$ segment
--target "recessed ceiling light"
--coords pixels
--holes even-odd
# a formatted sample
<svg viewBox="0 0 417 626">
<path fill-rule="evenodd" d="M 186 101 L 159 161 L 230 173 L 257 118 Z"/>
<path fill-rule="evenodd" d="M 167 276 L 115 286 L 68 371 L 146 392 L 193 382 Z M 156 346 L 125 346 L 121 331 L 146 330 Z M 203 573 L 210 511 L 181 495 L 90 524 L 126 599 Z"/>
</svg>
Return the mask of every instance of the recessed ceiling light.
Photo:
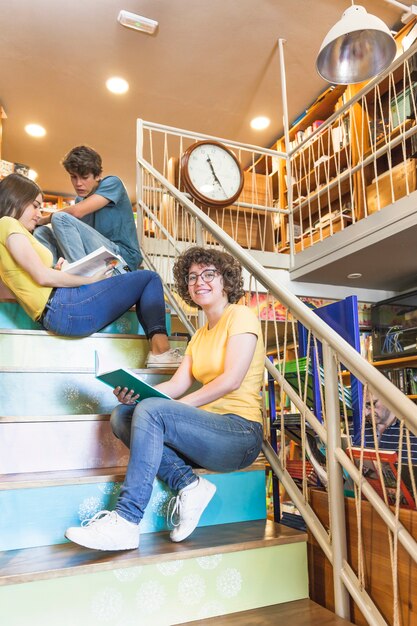
<svg viewBox="0 0 417 626">
<path fill-rule="evenodd" d="M 46 135 L 46 131 L 45 128 L 37 124 L 31 123 L 32 124 L 28 124 L 25 126 L 25 130 L 30 136 L 37 137 L 42 137 Z"/>
<path fill-rule="evenodd" d="M 357 279 L 362 277 L 362 273 L 351 273 L 347 275 L 348 280 L 349 279 Z"/>
<path fill-rule="evenodd" d="M 154 34 L 158 26 L 158 22 L 154 20 L 147 18 L 125 10 L 121 10 L 118 16 L 118 22 L 127 27 L 136 30 L 144 32 L 148 34 Z"/>
<path fill-rule="evenodd" d="M 118 77 L 111 77 L 106 81 L 106 85 L 107 89 L 113 93 L 118 94 L 123 94 L 127 92 L 129 88 L 129 84 L 125 79 Z"/>
<path fill-rule="evenodd" d="M 38 178 L 38 174 L 35 170 L 31 169 L 29 169 L 28 176 L 28 178 L 34 181 Z"/>
<path fill-rule="evenodd" d="M 260 116 L 255 118 L 250 122 L 251 127 L 256 130 L 262 130 L 266 128 L 270 125 L 270 119 L 264 116 Z"/>
</svg>

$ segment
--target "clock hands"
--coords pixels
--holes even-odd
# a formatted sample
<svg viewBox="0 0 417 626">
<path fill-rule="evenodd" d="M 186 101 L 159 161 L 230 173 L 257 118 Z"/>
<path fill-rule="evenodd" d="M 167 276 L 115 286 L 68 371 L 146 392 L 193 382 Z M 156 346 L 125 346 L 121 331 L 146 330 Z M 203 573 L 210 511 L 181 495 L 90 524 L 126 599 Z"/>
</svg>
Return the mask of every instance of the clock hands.
<svg viewBox="0 0 417 626">
<path fill-rule="evenodd" d="M 207 159 L 206 159 L 209 164 L 213 177 L 215 181 L 219 186 L 222 190 L 225 195 L 226 199 L 227 198 L 227 194 L 222 184 L 216 174 L 211 160 L 209 155 L 208 157 L 207 155 Z"/>
</svg>

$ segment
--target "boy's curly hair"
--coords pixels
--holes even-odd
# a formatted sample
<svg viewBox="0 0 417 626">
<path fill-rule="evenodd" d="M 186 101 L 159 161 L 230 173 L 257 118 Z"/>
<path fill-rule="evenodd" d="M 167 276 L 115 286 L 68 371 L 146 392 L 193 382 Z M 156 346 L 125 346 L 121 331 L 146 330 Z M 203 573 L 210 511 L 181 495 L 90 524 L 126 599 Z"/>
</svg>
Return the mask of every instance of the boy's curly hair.
<svg viewBox="0 0 417 626">
<path fill-rule="evenodd" d="M 204 266 L 213 265 L 223 277 L 223 288 L 226 293 L 230 303 L 237 303 L 244 294 L 243 286 L 242 269 L 240 263 L 231 255 L 225 252 L 212 248 L 192 247 L 178 257 L 173 267 L 173 273 L 177 292 L 186 303 L 193 306 L 196 306 L 189 294 L 188 287 L 188 278 L 189 270 L 192 264 Z"/>
<path fill-rule="evenodd" d="M 88 146 L 77 146 L 68 152 L 62 161 L 62 164 L 66 170 L 70 175 L 77 174 L 80 176 L 87 176 L 91 174 L 95 177 L 99 177 L 102 172 L 102 160 L 100 155 L 92 148 Z"/>
</svg>

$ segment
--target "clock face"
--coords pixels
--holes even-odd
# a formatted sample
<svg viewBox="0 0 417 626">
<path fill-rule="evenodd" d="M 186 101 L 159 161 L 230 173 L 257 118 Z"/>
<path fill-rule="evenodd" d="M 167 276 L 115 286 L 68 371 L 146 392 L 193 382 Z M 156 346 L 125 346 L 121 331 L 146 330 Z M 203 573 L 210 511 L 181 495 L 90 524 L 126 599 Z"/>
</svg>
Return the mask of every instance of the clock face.
<svg viewBox="0 0 417 626">
<path fill-rule="evenodd" d="M 232 204 L 240 194 L 243 186 L 243 174 L 239 162 L 233 153 L 219 142 L 203 141 L 192 145 L 184 154 L 182 160 L 182 170 L 186 189 L 199 201 L 209 205 L 218 206 L 226 206 Z"/>
</svg>

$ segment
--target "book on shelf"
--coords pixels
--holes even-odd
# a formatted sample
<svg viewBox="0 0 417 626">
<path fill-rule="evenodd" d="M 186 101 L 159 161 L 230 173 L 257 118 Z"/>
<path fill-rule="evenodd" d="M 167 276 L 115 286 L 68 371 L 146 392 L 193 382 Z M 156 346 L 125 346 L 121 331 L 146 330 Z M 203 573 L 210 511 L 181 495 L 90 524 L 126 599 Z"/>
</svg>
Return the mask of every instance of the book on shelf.
<svg viewBox="0 0 417 626">
<path fill-rule="evenodd" d="M 127 368 L 121 367 L 108 371 L 104 371 L 100 370 L 99 357 L 97 350 L 95 353 L 95 377 L 113 388 L 119 387 L 133 390 L 135 394 L 141 395 L 137 402 L 150 397 L 159 397 L 168 399 L 172 399 L 168 395 L 152 386 L 132 370 Z"/>
<path fill-rule="evenodd" d="M 382 482 L 383 481 L 389 505 L 395 505 L 396 501 L 396 496 L 398 473 L 398 455 L 396 451 L 392 450 L 378 450 L 381 467 L 381 475 L 378 467 L 377 450 L 370 448 L 351 447 L 352 460 L 359 469 L 360 465 L 361 455 L 363 455 L 363 464 L 362 471 L 363 475 L 380 497 L 384 500 L 384 490 Z M 403 464 L 401 471 L 400 488 L 400 506 L 405 508 L 416 509 L 416 503 L 412 494 L 413 492 L 410 476 L 407 465 Z"/>
<path fill-rule="evenodd" d="M 124 273 L 127 271 L 125 262 L 122 257 L 108 250 L 105 246 L 101 246 L 101 247 L 78 260 L 72 263 L 65 264 L 61 270 L 68 273 L 81 276 L 91 276 L 102 270 L 113 268 L 113 274 L 119 274 Z"/>
</svg>

